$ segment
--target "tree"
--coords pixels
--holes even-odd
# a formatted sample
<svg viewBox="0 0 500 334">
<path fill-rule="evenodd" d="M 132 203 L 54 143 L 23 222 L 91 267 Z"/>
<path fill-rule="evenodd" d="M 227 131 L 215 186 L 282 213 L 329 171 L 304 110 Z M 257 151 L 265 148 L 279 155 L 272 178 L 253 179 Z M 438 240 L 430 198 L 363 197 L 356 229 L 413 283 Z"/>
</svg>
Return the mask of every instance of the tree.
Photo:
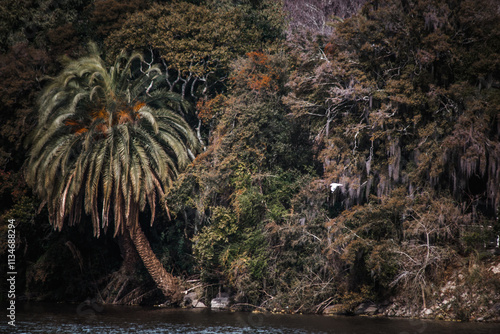
<svg viewBox="0 0 500 334">
<path fill-rule="evenodd" d="M 497 112 L 490 106 L 497 106 L 498 67 L 495 47 L 498 43 L 498 16 L 491 1 L 482 1 L 483 6 L 475 6 L 472 1 L 447 1 L 440 4 L 430 1 L 404 3 L 388 0 L 366 5 L 358 15 L 335 25 L 335 32 L 327 43 L 320 38 L 310 41 L 307 52 L 297 52 L 296 59 L 299 64 L 288 85 L 292 90 L 285 100 L 297 116 L 311 120 L 317 141 L 325 146 L 321 154 L 324 164 L 326 182 L 342 182 L 345 207 L 367 202 L 370 194 L 388 195 L 402 183 L 410 193 L 429 184 L 439 191 L 451 191 L 456 199 L 466 201 L 478 196 L 481 206 L 498 207 L 498 182 L 498 147 Z M 480 31 L 475 29 L 477 22 L 482 22 Z"/>
<path fill-rule="evenodd" d="M 197 4 L 184 1 L 176 1 L 164 3 L 155 3 L 147 9 L 131 14 L 121 28 L 110 33 L 104 41 L 108 54 L 112 56 L 124 48 L 130 51 L 144 51 L 148 54 L 150 63 L 159 63 L 165 74 L 164 80 L 171 91 L 181 93 L 182 97 L 192 102 L 200 98 L 208 99 L 226 90 L 231 61 L 249 51 L 265 48 L 282 37 L 283 19 L 280 1 L 251 1 L 247 0 L 235 2 L 231 0 L 208 1 Z M 211 130 L 203 126 L 201 119 L 198 119 L 197 133 L 200 140 Z"/>
<path fill-rule="evenodd" d="M 277 10 L 278 3 L 266 1 L 259 5 L 252 6 L 246 3 L 234 4 L 230 1 L 210 2 L 206 5 L 197 5 L 186 2 L 178 1 L 166 4 L 155 4 L 146 10 L 134 12 L 119 29 L 111 33 L 104 42 L 111 54 L 116 53 L 124 47 L 130 50 L 149 50 L 154 62 L 161 62 L 166 74 L 165 80 L 171 90 L 181 92 L 184 98 L 196 99 L 201 96 L 207 97 L 214 92 L 223 90 L 223 83 L 228 76 L 230 62 L 246 52 L 264 47 L 279 38 L 281 31 L 281 11 Z"/>
<path fill-rule="evenodd" d="M 485 231 L 484 241 L 493 236 L 500 195 L 498 109 L 499 65 L 498 61 L 499 21 L 494 1 L 483 0 L 480 5 L 473 1 L 409 1 L 386 0 L 367 3 L 358 14 L 334 25 L 334 31 L 328 40 L 323 35 L 309 36 L 303 33 L 303 39 L 290 39 L 293 70 L 287 85 L 291 90 L 284 100 L 295 116 L 310 124 L 323 166 L 323 172 L 316 182 L 323 182 L 324 192 L 327 185 L 338 182 L 342 185 L 329 197 L 330 219 L 326 224 L 331 242 L 328 249 L 334 261 L 348 267 L 350 289 L 356 289 L 363 284 L 372 284 L 381 297 L 392 288 L 400 288 L 407 302 L 411 296 L 425 307 L 431 294 L 429 290 L 437 281 L 437 272 L 458 255 L 467 254 L 463 246 L 478 230 Z M 409 284 L 417 287 L 410 296 Z"/>
<path fill-rule="evenodd" d="M 35 79 L 46 75 L 51 60 L 45 51 L 31 47 L 24 43 L 19 43 L 0 56 L 0 74 L 4 79 L 0 84 L 0 102 L 2 106 L 0 113 L 0 168 L 6 170 L 18 170 L 24 160 L 24 152 L 22 149 L 22 142 L 35 125 L 31 120 L 35 114 L 33 105 L 36 100 L 36 96 L 40 89 L 39 82 Z"/>
<path fill-rule="evenodd" d="M 334 30 L 329 21 L 336 19 L 344 19 L 349 17 L 356 13 L 359 9 L 366 1 L 364 0 L 339 0 L 335 1 L 327 0 L 284 0 L 284 9 L 287 13 L 289 24 L 289 32 L 301 33 L 308 31 L 317 34 L 329 34 Z"/>
<path fill-rule="evenodd" d="M 32 136 L 26 171 L 26 180 L 47 206 L 51 224 L 60 231 L 65 223 L 72 225 L 80 222 L 82 209 L 91 216 L 95 236 L 99 237 L 101 229 L 107 231 L 110 220 L 114 220 L 114 235 L 129 236 L 148 271 L 158 287 L 171 302 L 177 302 L 180 296 L 177 279 L 167 272 L 154 254 L 140 226 L 139 213 L 149 206 L 151 214 L 151 225 L 154 221 L 157 200 L 163 200 L 169 186 L 183 168 L 187 166 L 197 148 L 197 140 L 189 126 L 174 110 L 181 105 L 179 95 L 161 90 L 152 90 L 160 75 L 159 69 L 151 67 L 144 71 L 136 63 L 143 58 L 138 53 L 128 57 L 122 53 L 111 68 L 106 68 L 95 47 L 91 47 L 90 55 L 67 63 L 64 69 L 45 89 L 40 99 L 39 122 Z"/>
<path fill-rule="evenodd" d="M 151 1 L 131 0 L 126 1 L 108 0 L 94 2 L 87 8 L 91 11 L 89 19 L 90 26 L 95 30 L 95 38 L 100 41 L 105 39 L 110 34 L 120 29 L 127 21 L 129 16 L 134 13 L 145 9 L 151 5 Z"/>
<path fill-rule="evenodd" d="M 104 41 L 111 53 L 116 53 L 124 47 L 131 50 L 153 50 L 159 54 L 165 69 L 166 75 L 165 79 L 172 91 L 179 85 L 183 97 L 187 94 L 193 95 L 198 83 L 208 83 L 208 79 L 221 67 L 227 66 L 228 61 L 243 47 L 241 41 L 241 14 L 235 11 L 224 13 L 212 11 L 206 7 L 182 2 L 175 2 L 170 4 L 162 5 L 157 4 L 146 10 L 134 13 L 120 30 L 114 32 Z"/>
<path fill-rule="evenodd" d="M 199 104 L 203 112 L 215 125 L 206 151 L 198 156 L 192 167 L 177 180 L 175 189 L 169 195 L 172 211 L 178 213 L 178 217 L 191 217 L 193 236 L 193 254 L 198 266 L 201 280 L 208 284 L 218 283 L 234 292 L 234 307 L 245 307 L 250 304 L 269 309 L 310 311 L 312 304 L 322 302 L 332 285 L 327 283 L 328 269 L 320 272 L 317 268 L 325 264 L 320 245 L 312 234 L 317 234 L 312 221 L 323 222 L 310 216 L 307 227 L 300 224 L 293 214 L 293 197 L 309 178 L 304 176 L 313 168 L 314 158 L 307 132 L 302 124 L 287 116 L 290 111 L 283 106 L 281 99 L 284 93 L 288 70 L 287 58 L 283 52 L 259 52 L 253 51 L 233 62 L 230 77 L 231 86 L 227 95 Z"/>
<path fill-rule="evenodd" d="M 28 42 L 38 48 L 45 48 L 47 44 L 51 44 L 50 37 L 46 35 L 50 30 L 63 27 L 67 30 L 83 10 L 86 5 L 92 1 L 86 0 L 22 0 L 18 1 L 12 0 L 4 0 L 0 5 L 0 35 L 3 39 L 0 43 L 0 49 L 5 50 L 10 46 L 20 43 L 24 43 Z M 68 36 L 74 34 L 63 31 Z"/>
</svg>

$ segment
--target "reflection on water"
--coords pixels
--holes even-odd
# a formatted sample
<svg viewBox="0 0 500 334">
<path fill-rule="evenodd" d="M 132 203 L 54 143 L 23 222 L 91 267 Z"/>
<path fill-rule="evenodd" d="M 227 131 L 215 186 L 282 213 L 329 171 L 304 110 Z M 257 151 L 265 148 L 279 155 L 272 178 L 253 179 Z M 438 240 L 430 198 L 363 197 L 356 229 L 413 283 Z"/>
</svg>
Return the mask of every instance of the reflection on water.
<svg viewBox="0 0 500 334">
<path fill-rule="evenodd" d="M 16 327 L 14 332 L 4 319 L 0 325 L 0 333 L 109 333 L 113 334 L 132 333 L 186 333 L 190 334 L 249 333 L 293 334 L 312 333 L 355 334 L 367 333 L 408 334 L 412 333 L 453 334 L 475 333 L 480 334 L 500 333 L 500 324 L 455 323 L 451 322 L 359 317 L 331 317 L 311 315 L 288 315 L 258 314 L 238 312 L 218 312 L 207 310 L 162 309 L 156 308 L 112 306 L 104 306 L 91 302 L 87 304 L 74 305 L 70 304 L 28 304 L 17 307 Z"/>
</svg>

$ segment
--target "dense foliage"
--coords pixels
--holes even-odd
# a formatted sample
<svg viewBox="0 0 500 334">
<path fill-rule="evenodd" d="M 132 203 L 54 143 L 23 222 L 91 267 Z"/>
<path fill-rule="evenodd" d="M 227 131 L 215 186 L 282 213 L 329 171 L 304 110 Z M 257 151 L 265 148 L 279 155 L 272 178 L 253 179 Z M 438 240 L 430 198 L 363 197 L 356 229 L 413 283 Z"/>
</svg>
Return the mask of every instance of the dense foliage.
<svg viewBox="0 0 500 334">
<path fill-rule="evenodd" d="M 469 304 L 460 301 L 476 292 L 492 296 L 500 294 L 500 280 L 485 268 L 499 259 L 489 249 L 500 231 L 500 14 L 495 0 L 282 1 L 106 1 L 43 1 L 40 6 L 54 9 L 35 13 L 11 1 L 5 2 L 0 30 L 7 38 L 2 40 L 1 71 L 7 79 L 1 85 L 3 107 L 0 155 L 2 211 L 5 217 L 19 213 L 20 208 L 31 208 L 32 216 L 19 219 L 22 232 L 35 221 L 49 238 L 45 245 L 32 236 L 28 243 L 19 240 L 19 247 L 43 249 L 43 262 L 60 261 L 50 249 L 61 241 L 43 227 L 48 218 L 44 211 L 36 215 L 33 208 L 39 204 L 18 176 L 25 157 L 21 142 L 35 126 L 35 99 L 46 84 L 41 77 L 58 73 L 60 55 L 78 56 L 84 53 L 84 42 L 94 40 L 102 47 L 104 60 L 110 61 L 124 49 L 144 54 L 139 69 L 158 68 L 163 71 L 157 82 L 195 112 L 181 111 L 205 148 L 171 186 L 164 188 L 171 215 L 141 215 L 141 219 L 158 221 L 147 233 L 163 265 L 187 278 L 200 280 L 207 301 L 222 289 L 232 294 L 235 305 L 298 312 L 320 312 L 333 305 L 349 313 L 362 301 L 398 300 L 417 311 L 429 306 L 441 294 L 441 287 L 455 269 L 468 273 L 455 293 L 451 312 L 464 319 L 474 317 L 477 310 L 488 307 L 489 299 L 476 298 Z M 113 264 L 94 272 L 104 278 L 120 259 L 112 240 L 91 241 L 109 250 Z M 94 258 L 80 243 L 72 241 L 84 258 Z M 41 260 L 28 251 L 26 257 L 38 264 Z M 81 227 L 81 234 L 90 235 L 91 229 Z M 70 239 L 75 230 L 63 230 Z"/>
</svg>

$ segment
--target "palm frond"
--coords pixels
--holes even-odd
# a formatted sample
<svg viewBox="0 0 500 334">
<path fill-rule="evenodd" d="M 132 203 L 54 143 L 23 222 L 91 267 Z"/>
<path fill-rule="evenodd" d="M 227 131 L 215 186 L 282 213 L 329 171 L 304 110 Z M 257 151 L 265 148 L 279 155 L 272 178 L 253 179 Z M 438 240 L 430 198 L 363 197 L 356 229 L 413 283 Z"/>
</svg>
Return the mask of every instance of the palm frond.
<svg viewBox="0 0 500 334">
<path fill-rule="evenodd" d="M 191 159 L 198 149 L 198 141 L 193 131 L 176 110 L 189 110 L 189 105 L 177 94 L 164 90 L 154 90 L 162 75 L 158 67 L 152 66 L 143 72 L 135 68 L 135 64 L 144 61 L 141 54 L 128 55 L 124 53 L 119 56 L 111 68 L 105 68 L 96 46 L 91 44 L 89 56 L 68 62 L 62 72 L 49 83 L 39 98 L 39 124 L 30 136 L 31 144 L 25 171 L 26 180 L 47 205 L 51 222 L 55 228 L 61 229 L 66 222 L 71 225 L 80 221 L 82 210 L 91 216 L 95 236 L 99 236 L 102 229 L 107 230 L 110 216 L 114 218 L 115 235 L 138 223 L 138 215 L 148 204 L 151 210 L 151 223 L 153 223 L 158 200 L 162 200 L 169 186 Z"/>
</svg>

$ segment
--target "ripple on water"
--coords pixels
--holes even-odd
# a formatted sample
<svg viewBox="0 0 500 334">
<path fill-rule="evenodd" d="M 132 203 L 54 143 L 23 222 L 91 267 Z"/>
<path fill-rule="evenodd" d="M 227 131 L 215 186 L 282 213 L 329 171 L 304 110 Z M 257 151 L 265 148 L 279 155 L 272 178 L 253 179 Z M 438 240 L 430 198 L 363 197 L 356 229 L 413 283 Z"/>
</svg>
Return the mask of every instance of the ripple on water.
<svg viewBox="0 0 500 334">
<path fill-rule="evenodd" d="M 32 304 L 18 309 L 15 330 L 4 322 L 0 324 L 0 334 L 15 333 L 27 334 L 38 333 L 62 334 L 97 333 L 115 334 L 136 333 L 146 334 L 167 333 L 198 334 L 321 334 L 329 333 L 340 334 L 378 333 L 389 334 L 414 333 L 451 334 L 495 334 L 500 333 L 500 324 L 465 324 L 418 320 L 356 317 L 329 317 L 309 315 L 288 315 L 216 312 L 208 310 L 189 310 L 130 307 L 109 307 L 95 308 L 96 312 L 79 312 L 76 305 L 62 305 Z"/>
<path fill-rule="evenodd" d="M 154 326 L 140 325 L 128 327 L 117 328 L 111 325 L 97 324 L 87 326 L 75 323 L 60 323 L 54 324 L 46 323 L 40 324 L 24 321 L 17 323 L 16 327 L 19 331 L 13 333 L 25 334 L 46 333 L 100 333 L 113 334 L 136 333 L 152 334 L 163 333 L 202 334 L 282 334 L 322 334 L 327 332 L 314 332 L 289 328 L 283 329 L 264 327 L 260 328 L 250 327 L 218 326 L 208 327 L 201 327 L 181 325 L 173 325 L 167 324 Z M 12 333 L 9 331 L 2 331 L 0 326 L 0 333 Z"/>
</svg>

